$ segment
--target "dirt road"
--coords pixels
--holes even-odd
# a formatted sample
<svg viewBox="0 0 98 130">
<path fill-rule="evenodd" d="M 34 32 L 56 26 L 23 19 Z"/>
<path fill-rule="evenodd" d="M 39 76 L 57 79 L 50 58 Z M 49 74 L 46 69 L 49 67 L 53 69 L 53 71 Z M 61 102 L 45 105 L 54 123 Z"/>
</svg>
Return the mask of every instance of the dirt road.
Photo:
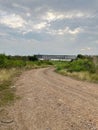
<svg viewBox="0 0 98 130">
<path fill-rule="evenodd" d="M 8 130 L 98 130 L 98 84 L 89 83 L 75 80 L 58 74 L 53 71 L 55 69 L 51 68 L 44 68 L 42 69 L 36 69 L 25 72 L 21 75 L 19 79 L 16 83 L 15 85 L 17 89 L 17 94 L 22 98 L 18 100 L 17 100 L 13 107 L 11 112 L 13 116 L 13 122 L 10 123 L 6 125 L 1 130 L 5 129 Z"/>
</svg>

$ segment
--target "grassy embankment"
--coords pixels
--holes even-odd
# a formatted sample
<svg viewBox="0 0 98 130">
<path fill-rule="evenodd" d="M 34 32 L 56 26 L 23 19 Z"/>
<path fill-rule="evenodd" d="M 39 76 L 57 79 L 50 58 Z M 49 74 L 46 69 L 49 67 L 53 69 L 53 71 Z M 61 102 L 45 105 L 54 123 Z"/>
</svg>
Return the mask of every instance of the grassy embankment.
<svg viewBox="0 0 98 130">
<path fill-rule="evenodd" d="M 90 58 L 92 57 L 87 57 L 80 55 L 78 55 L 77 59 L 69 62 L 61 61 L 54 61 L 53 63 L 56 68 L 56 72 L 60 73 L 61 74 L 72 77 L 77 79 L 84 80 L 91 82 L 95 82 L 98 83 L 98 57 L 94 57 Z"/>
<path fill-rule="evenodd" d="M 27 56 L 29 57 L 21 57 L 17 56 L 19 57 L 6 56 L 1 54 L 0 57 L 0 107 L 6 105 L 7 103 L 7 105 L 14 101 L 17 98 L 15 94 L 15 89 L 16 89 L 14 85 L 14 82 L 16 78 L 17 77 L 25 70 L 31 69 L 33 68 L 46 67 L 52 64 L 50 63 L 52 62 L 46 61 L 38 61 L 35 56 L 34 58 L 33 56 L 31 57 Z"/>
</svg>

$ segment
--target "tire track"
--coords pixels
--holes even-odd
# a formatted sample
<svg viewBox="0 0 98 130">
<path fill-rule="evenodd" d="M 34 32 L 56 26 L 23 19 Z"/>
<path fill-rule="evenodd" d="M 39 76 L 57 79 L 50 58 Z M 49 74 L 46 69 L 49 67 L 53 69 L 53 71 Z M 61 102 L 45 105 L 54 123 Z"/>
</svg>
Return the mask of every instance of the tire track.
<svg viewBox="0 0 98 130">
<path fill-rule="evenodd" d="M 22 74 L 16 84 L 17 88 L 17 94 L 22 98 L 14 104 L 14 113 L 15 121 L 17 124 L 18 130 L 98 130 L 98 89 L 98 85 L 96 84 L 92 84 L 80 81 L 77 81 L 64 76 L 62 76 L 54 72 L 54 68 L 45 68 L 41 69 L 36 69 L 25 72 Z"/>
</svg>

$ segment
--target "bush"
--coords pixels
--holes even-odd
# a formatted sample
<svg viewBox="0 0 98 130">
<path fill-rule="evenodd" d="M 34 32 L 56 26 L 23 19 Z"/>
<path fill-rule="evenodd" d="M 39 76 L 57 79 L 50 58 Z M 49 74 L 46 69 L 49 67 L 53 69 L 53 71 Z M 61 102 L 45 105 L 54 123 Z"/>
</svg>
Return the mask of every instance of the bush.
<svg viewBox="0 0 98 130">
<path fill-rule="evenodd" d="M 53 63 L 56 68 L 56 72 L 60 72 L 59 73 L 64 75 L 73 77 L 78 79 L 85 80 L 92 82 L 97 82 L 98 84 L 98 60 L 96 59 L 93 60 L 93 57 L 87 56 L 78 55 L 77 59 L 71 60 L 70 62 L 60 61 L 53 61 Z"/>
<path fill-rule="evenodd" d="M 8 58 L 10 57 L 3 55 L 5 54 L 0 54 L 0 68 L 5 68 L 18 67 L 22 67 L 26 65 L 26 64 L 25 60 L 20 60 L 22 59 L 18 60 L 17 60 L 13 58 Z"/>
<path fill-rule="evenodd" d="M 28 56 L 28 60 L 31 61 L 38 61 L 38 59 L 35 55 L 33 56 Z"/>
<path fill-rule="evenodd" d="M 78 72 L 83 71 L 87 71 L 91 73 L 94 73 L 95 71 L 95 65 L 94 64 L 91 60 L 87 59 L 78 59 L 76 60 L 75 60 L 69 64 L 68 69 L 68 71 L 73 72 L 73 71 Z"/>
<path fill-rule="evenodd" d="M 79 59 L 85 59 L 86 57 L 86 56 L 79 54 L 77 55 L 77 59 L 81 58 Z"/>
<path fill-rule="evenodd" d="M 0 66 L 1 68 L 4 64 L 4 62 L 5 60 L 3 55 L 0 55 Z"/>
</svg>

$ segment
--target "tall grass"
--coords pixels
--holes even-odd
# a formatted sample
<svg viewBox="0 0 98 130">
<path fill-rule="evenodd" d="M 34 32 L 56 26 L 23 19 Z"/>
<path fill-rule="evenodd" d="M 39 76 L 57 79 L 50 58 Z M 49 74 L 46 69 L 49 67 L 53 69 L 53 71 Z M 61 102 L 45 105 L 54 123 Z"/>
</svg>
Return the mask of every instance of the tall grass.
<svg viewBox="0 0 98 130">
<path fill-rule="evenodd" d="M 47 67 L 53 65 L 52 62 L 48 61 L 38 61 L 30 62 L 32 61 L 27 61 L 26 64 L 25 68 L 28 69 L 36 68 L 40 68 Z"/>
<path fill-rule="evenodd" d="M 80 54 L 79 57 L 77 55 L 77 59 L 69 62 L 60 61 L 60 62 L 57 61 L 56 63 L 56 61 L 52 63 L 55 65 L 57 73 L 58 71 L 59 73 L 64 75 L 73 77 L 78 79 L 85 80 L 92 82 L 98 82 L 98 58 L 95 62 L 95 58 L 94 60 L 93 57 L 81 56 Z"/>
<path fill-rule="evenodd" d="M 0 68 L 24 68 L 22 67 L 27 68 L 34 68 L 45 67 L 53 64 L 49 61 L 40 61 L 35 57 L 37 56 L 24 56 L 26 57 L 22 56 L 24 57 L 20 56 L 12 56 L 14 57 L 3 55 L 5 54 L 1 54 L 0 57 Z"/>
<path fill-rule="evenodd" d="M 51 65 L 53 64 L 49 61 L 37 61 L 39 60 L 35 57 L 37 56 L 7 56 L 3 54 L 0 54 L 0 106 L 7 104 L 8 104 L 13 101 L 14 101 L 15 97 L 16 97 L 15 94 L 15 86 L 13 89 L 12 85 L 13 87 L 13 82 L 14 78 L 22 72 L 22 71 L 34 68 L 46 67 Z"/>
<path fill-rule="evenodd" d="M 16 99 L 15 92 L 15 88 L 11 87 L 13 86 L 13 82 L 14 78 L 20 74 L 20 70 L 14 68 L 10 69 L 12 68 L 8 69 L 4 69 L 6 68 L 2 69 L 4 68 L 0 69 L 0 106 L 2 106 L 8 104 L 9 104 L 14 101 L 15 97 Z"/>
</svg>

